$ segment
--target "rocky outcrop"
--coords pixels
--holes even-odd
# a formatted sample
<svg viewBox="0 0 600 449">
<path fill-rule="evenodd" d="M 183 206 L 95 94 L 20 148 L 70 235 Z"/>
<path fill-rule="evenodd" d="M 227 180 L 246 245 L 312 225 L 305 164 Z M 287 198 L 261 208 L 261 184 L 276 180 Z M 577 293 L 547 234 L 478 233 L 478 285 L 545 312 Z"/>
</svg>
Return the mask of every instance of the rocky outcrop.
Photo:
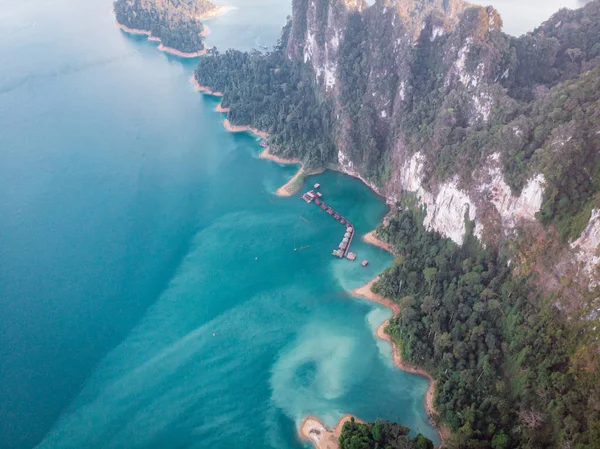
<svg viewBox="0 0 600 449">
<path fill-rule="evenodd" d="M 359 0 L 295 0 L 291 34 L 286 49 L 288 58 L 300 59 L 312 68 L 316 88 L 322 100 L 331 104 L 334 140 L 338 151 L 336 163 L 341 170 L 360 178 L 395 203 L 405 190 L 415 193 L 421 205 L 426 208 L 425 225 L 460 244 L 465 238 L 468 220 L 473 222 L 476 237 L 496 243 L 501 239 L 516 238 L 524 228 L 545 232 L 537 221 L 550 185 L 543 166 L 526 161 L 517 173 L 506 174 L 506 167 L 515 162 L 511 148 L 523 148 L 535 141 L 532 129 L 521 129 L 518 115 L 535 95 L 541 98 L 557 83 L 593 68 L 600 56 L 592 51 L 593 41 L 583 50 L 566 49 L 560 43 L 561 35 L 572 46 L 593 34 L 595 24 L 590 23 L 570 34 L 565 31 L 565 21 L 552 19 L 537 32 L 517 40 L 502 33 L 502 19 L 493 8 L 471 7 L 463 1 L 377 0 L 370 6 Z M 567 247 L 569 256 L 560 263 L 575 264 L 591 279 L 590 287 L 596 285 L 599 240 L 594 235 L 600 228 L 600 220 L 596 212 L 583 235 Z M 560 13 L 569 20 L 583 20 L 584 13 Z M 528 64 L 534 53 L 539 60 L 540 71 Z M 587 15 L 599 14 L 598 1 Z M 551 30 L 557 37 L 546 39 Z M 552 72 L 546 79 L 541 71 Z M 495 133 L 504 137 L 488 138 Z"/>
<path fill-rule="evenodd" d="M 593 208 L 588 225 L 579 238 L 571 243 L 571 247 L 575 252 L 575 257 L 584 275 L 591 280 L 590 285 L 591 288 L 596 287 L 598 284 L 600 265 L 600 210 Z"/>
</svg>

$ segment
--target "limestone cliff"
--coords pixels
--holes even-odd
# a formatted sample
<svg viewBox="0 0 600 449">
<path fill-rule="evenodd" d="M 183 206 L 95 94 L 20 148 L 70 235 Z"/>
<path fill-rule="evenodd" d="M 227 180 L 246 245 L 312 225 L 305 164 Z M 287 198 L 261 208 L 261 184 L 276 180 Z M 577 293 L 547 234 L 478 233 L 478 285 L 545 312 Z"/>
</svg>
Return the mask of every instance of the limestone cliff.
<svg viewBox="0 0 600 449">
<path fill-rule="evenodd" d="M 561 11 L 537 30 L 517 39 L 502 33 L 502 20 L 494 8 L 472 7 L 461 1 L 419 0 L 376 0 L 370 7 L 363 1 L 325 0 L 295 0 L 290 34 L 285 50 L 288 58 L 306 63 L 311 69 L 319 98 L 330 106 L 333 139 L 338 157 L 332 162 L 344 171 L 360 177 L 394 203 L 407 191 L 414 192 L 427 211 L 424 225 L 462 244 L 470 220 L 474 223 L 474 234 L 488 242 L 508 244 L 525 272 L 537 272 L 539 284 L 550 290 L 573 288 L 578 291 L 596 288 L 600 258 L 598 184 L 594 179 L 600 148 L 600 112 L 597 89 L 600 55 L 600 2 L 595 1 L 578 11 Z M 579 89 L 593 93 L 587 98 L 578 98 L 572 93 Z M 565 177 L 578 180 L 574 187 L 565 187 Z M 578 215 L 577 224 L 566 214 Z M 584 165 L 572 163 L 578 157 Z M 556 170 L 557 163 L 568 168 Z"/>
</svg>

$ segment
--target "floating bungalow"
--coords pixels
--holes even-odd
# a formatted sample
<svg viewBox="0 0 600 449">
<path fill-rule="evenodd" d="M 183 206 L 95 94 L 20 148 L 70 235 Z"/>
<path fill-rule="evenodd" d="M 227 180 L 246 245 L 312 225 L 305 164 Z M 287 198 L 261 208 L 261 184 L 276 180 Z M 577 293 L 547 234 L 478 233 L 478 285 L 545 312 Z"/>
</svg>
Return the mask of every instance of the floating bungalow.
<svg viewBox="0 0 600 449">
<path fill-rule="evenodd" d="M 312 191 L 310 191 L 301 196 L 307 203 L 310 203 L 316 199 L 316 196 L 314 192 Z"/>
<path fill-rule="evenodd" d="M 367 267 L 369 263 L 367 260 L 363 260 L 362 262 L 362 266 L 365 267 Z"/>
<path fill-rule="evenodd" d="M 332 251 L 332 255 L 339 258 L 347 258 L 352 261 L 356 259 L 356 254 L 349 251 L 354 235 L 354 229 L 352 224 L 346 219 L 329 206 L 322 200 L 323 194 L 315 191 L 320 188 L 320 184 L 314 184 L 314 189 L 307 192 L 302 195 L 302 199 L 304 199 L 308 204 L 313 202 L 324 211 L 345 226 L 345 233 L 337 249 Z"/>
</svg>

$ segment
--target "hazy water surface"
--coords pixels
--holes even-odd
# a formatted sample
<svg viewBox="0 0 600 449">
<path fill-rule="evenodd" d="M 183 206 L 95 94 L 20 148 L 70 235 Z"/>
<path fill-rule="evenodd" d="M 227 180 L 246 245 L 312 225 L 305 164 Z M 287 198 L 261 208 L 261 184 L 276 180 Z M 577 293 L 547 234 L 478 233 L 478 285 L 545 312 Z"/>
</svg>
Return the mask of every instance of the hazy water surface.
<svg viewBox="0 0 600 449">
<path fill-rule="evenodd" d="M 221 125 L 223 116 L 214 112 L 216 101 L 195 92 L 189 82 L 195 63 L 167 56 L 143 38 L 127 36 L 115 29 L 107 2 L 31 1 L 2 4 L 0 58 L 0 305 L 0 447 L 5 448 L 42 448 L 298 447 L 297 426 L 304 415 L 314 413 L 331 425 L 347 411 L 368 419 L 380 417 L 398 420 L 434 438 L 423 411 L 424 379 L 397 371 L 391 364 L 389 346 L 374 339 L 373 330 L 390 312 L 350 297 L 346 291 L 367 281 L 391 263 L 390 256 L 358 242 L 354 248 L 372 263 L 366 268 L 330 257 L 344 229 L 330 217 L 296 198 L 278 198 L 271 193 L 296 170 L 256 158 L 259 148 L 253 136 L 228 134 Z M 375 226 L 386 211 L 383 201 L 354 179 L 330 173 L 317 176 L 331 204 L 348 216 L 362 234 Z M 278 35 L 282 13 L 274 6 L 272 26 L 229 24 L 227 16 L 214 21 L 214 39 L 226 39 L 227 33 L 219 35 L 218 20 L 222 20 L 236 46 L 240 34 L 259 44 Z"/>
</svg>

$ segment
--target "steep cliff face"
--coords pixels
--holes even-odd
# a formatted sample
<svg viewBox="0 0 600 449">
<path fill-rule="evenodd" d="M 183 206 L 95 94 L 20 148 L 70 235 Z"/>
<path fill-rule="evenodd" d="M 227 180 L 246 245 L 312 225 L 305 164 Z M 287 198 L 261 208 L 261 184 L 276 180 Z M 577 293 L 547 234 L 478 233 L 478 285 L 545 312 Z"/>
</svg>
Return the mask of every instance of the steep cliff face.
<svg viewBox="0 0 600 449">
<path fill-rule="evenodd" d="M 462 244 L 468 227 L 466 220 L 475 222 L 474 235 L 493 243 L 513 239 L 517 257 L 530 257 L 530 265 L 541 275 L 540 282 L 557 287 L 565 276 L 574 276 L 582 286 L 596 287 L 598 276 L 598 208 L 593 208 L 598 184 L 594 179 L 600 144 L 598 95 L 573 100 L 572 92 L 584 87 L 593 93 L 589 77 L 597 79 L 600 56 L 600 2 L 591 2 L 583 11 L 562 11 L 534 32 L 515 40 L 501 32 L 502 20 L 494 8 L 470 7 L 461 1 L 377 0 L 371 7 L 360 1 L 328 0 L 297 0 L 286 50 L 288 58 L 302 61 L 311 66 L 318 95 L 330 106 L 337 160 L 333 161 L 341 170 L 360 177 L 394 203 L 407 191 L 414 193 L 427 211 L 424 225 Z M 567 170 L 557 175 L 554 165 L 542 162 L 551 159 L 566 166 L 584 152 L 588 166 L 568 172 L 579 179 L 575 187 L 564 187 Z M 571 213 L 583 213 L 576 225 L 561 215 L 559 203 L 568 201 L 581 203 Z M 555 243 L 538 248 L 523 243 L 525 235 L 545 236 Z M 563 243 L 557 244 L 551 235 L 566 222 Z M 542 263 L 551 246 L 555 264 Z M 563 153 L 565 162 L 556 159 L 557 150 Z M 546 215 L 545 227 L 538 222 L 540 215 Z M 579 113 L 586 117 L 585 123 L 576 121 Z M 556 108 L 563 110 L 559 121 Z"/>
</svg>

